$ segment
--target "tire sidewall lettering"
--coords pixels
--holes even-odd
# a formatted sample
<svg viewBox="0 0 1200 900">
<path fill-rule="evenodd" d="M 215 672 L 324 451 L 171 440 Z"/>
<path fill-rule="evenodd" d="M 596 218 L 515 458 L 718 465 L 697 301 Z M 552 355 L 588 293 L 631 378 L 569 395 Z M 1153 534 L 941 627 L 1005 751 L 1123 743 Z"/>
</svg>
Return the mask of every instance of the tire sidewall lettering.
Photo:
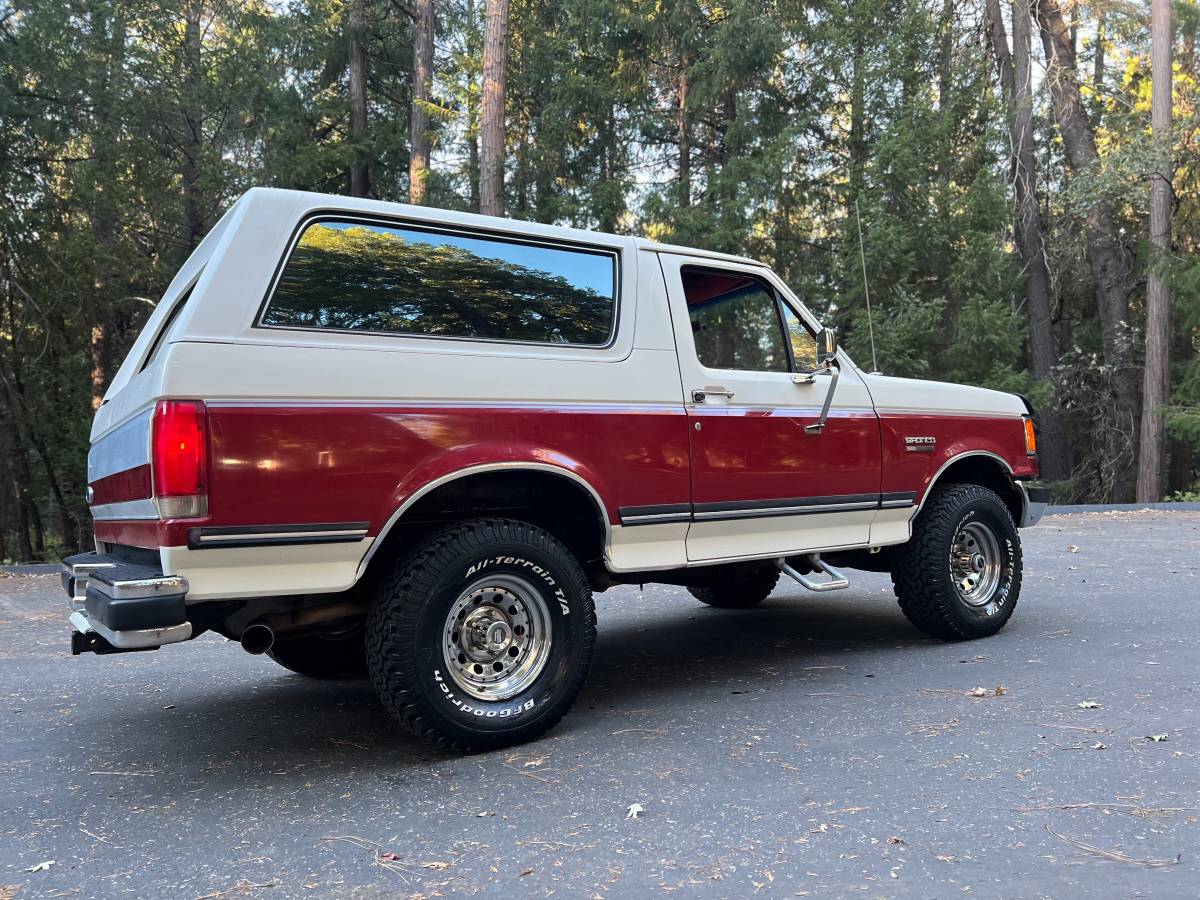
<svg viewBox="0 0 1200 900">
<path fill-rule="evenodd" d="M 517 552 L 489 550 L 448 571 L 447 576 L 430 598 L 427 621 L 420 626 L 427 637 L 422 642 L 422 655 L 430 681 L 427 693 L 434 703 L 446 709 L 447 715 L 474 729 L 516 727 L 516 720 L 532 719 L 543 707 L 553 705 L 569 671 L 568 659 L 577 641 L 570 602 L 562 577 L 555 575 L 552 561 Z M 494 703 L 468 696 L 462 692 L 445 670 L 440 635 L 445 615 L 457 596 L 471 585 L 477 585 L 493 574 L 521 577 L 543 595 L 552 625 L 553 641 L 550 656 L 541 675 L 522 693 L 507 700 Z"/>
<path fill-rule="evenodd" d="M 1020 566 L 1020 550 L 1012 532 L 1011 523 L 986 505 L 977 505 L 975 501 L 959 518 L 949 537 L 952 553 L 954 536 L 966 523 L 977 519 L 989 528 L 1003 544 L 1001 551 L 1001 580 L 991 600 L 983 606 L 973 608 L 959 597 L 951 574 L 946 575 L 950 580 L 949 589 L 957 600 L 956 606 L 968 617 L 988 619 L 1004 613 L 1009 603 Z"/>
<path fill-rule="evenodd" d="M 552 598 L 559 606 L 561 613 L 565 616 L 570 614 L 570 607 L 566 596 L 559 583 L 545 567 L 525 558 L 517 556 L 498 555 L 484 558 L 469 565 L 464 576 L 465 582 L 488 569 L 510 568 L 533 575 L 541 579 L 552 594 Z"/>
</svg>

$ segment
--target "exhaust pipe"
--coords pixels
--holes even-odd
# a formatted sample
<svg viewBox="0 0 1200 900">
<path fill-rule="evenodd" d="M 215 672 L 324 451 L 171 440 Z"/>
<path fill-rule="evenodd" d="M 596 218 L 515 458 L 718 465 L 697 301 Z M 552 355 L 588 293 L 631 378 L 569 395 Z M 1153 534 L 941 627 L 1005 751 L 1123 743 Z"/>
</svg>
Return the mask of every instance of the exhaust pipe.
<svg viewBox="0 0 1200 900">
<path fill-rule="evenodd" d="M 252 655 L 261 655 L 267 653 L 273 646 L 275 637 L 273 629 L 267 624 L 260 621 L 248 625 L 243 631 L 240 637 L 240 644 L 245 651 Z"/>
</svg>

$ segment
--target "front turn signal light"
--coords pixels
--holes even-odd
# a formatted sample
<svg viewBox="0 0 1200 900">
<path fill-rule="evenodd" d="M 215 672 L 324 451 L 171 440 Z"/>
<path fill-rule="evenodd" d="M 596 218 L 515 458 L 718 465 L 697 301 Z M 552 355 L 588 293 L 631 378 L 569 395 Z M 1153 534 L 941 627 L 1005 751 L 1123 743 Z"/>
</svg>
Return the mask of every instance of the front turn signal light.
<svg viewBox="0 0 1200 900">
<path fill-rule="evenodd" d="M 1028 456 L 1037 456 L 1037 451 L 1036 434 L 1034 422 L 1031 418 L 1027 417 L 1024 420 L 1024 430 L 1026 450 Z"/>
</svg>

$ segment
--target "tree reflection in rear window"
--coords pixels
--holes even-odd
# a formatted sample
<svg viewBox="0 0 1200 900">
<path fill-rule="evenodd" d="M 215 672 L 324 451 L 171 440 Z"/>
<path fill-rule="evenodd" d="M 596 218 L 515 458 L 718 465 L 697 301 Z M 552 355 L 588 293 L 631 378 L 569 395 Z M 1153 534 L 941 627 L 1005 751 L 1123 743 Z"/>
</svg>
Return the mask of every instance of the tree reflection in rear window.
<svg viewBox="0 0 1200 900">
<path fill-rule="evenodd" d="M 308 224 L 290 255 L 259 324 L 266 326 L 410 335 L 603 346 L 612 336 L 616 305 L 616 262 L 615 253 L 494 239 L 489 237 L 385 225 L 371 222 L 322 220 Z"/>
</svg>

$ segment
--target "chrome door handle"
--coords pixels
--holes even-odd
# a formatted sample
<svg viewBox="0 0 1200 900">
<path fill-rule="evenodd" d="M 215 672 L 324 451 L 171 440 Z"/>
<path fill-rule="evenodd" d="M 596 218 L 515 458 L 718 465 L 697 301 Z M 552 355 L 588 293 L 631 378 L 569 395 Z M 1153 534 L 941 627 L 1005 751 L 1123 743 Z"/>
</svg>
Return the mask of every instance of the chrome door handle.
<svg viewBox="0 0 1200 900">
<path fill-rule="evenodd" d="M 704 402 L 707 396 L 720 396 L 731 400 L 735 395 L 735 391 L 719 387 L 706 387 L 703 389 L 697 389 L 692 391 L 692 398 L 694 402 L 699 403 Z"/>
</svg>

